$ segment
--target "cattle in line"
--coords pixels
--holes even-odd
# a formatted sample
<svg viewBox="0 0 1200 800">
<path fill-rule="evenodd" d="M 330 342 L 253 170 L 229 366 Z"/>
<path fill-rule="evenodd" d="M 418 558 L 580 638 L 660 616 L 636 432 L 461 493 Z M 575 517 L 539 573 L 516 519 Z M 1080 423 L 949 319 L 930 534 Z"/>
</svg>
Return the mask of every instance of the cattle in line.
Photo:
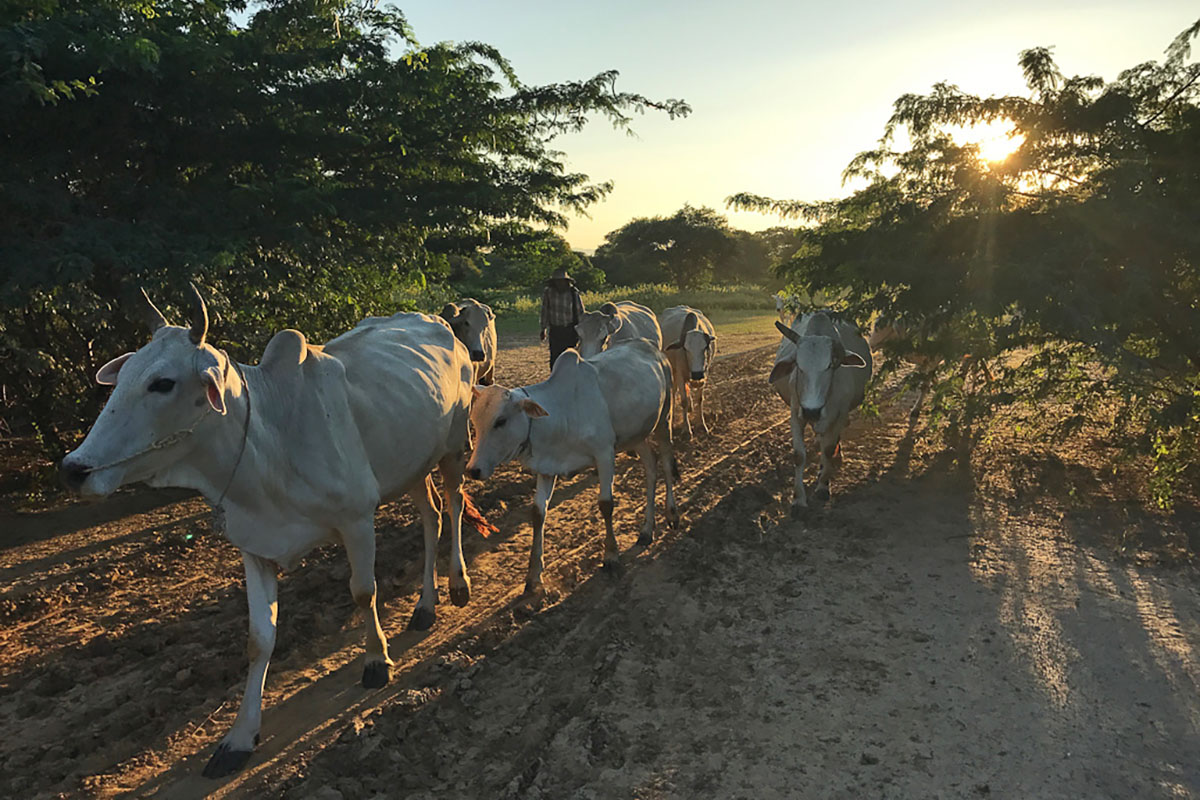
<svg viewBox="0 0 1200 800">
<path fill-rule="evenodd" d="M 455 335 L 467 348 L 471 360 L 475 365 L 475 383 L 485 385 L 493 384 L 497 345 L 497 337 L 495 325 L 495 314 L 489 306 L 470 297 L 453 303 L 447 303 L 442 310 L 440 316 L 448 322 Z"/>
<path fill-rule="evenodd" d="M 207 311 L 194 286 L 191 328 L 170 325 L 146 297 L 144 312 L 153 333 L 149 344 L 104 364 L 95 379 L 115 388 L 83 443 L 61 463 L 65 483 L 85 496 L 104 497 L 130 482 L 195 489 L 213 505 L 218 524 L 243 555 L 249 614 L 249 675 L 236 720 L 205 768 L 205 776 L 218 777 L 239 770 L 250 757 L 260 729 L 263 687 L 276 636 L 277 567 L 291 568 L 313 548 L 340 537 L 350 561 L 350 592 L 365 616 L 364 687 L 380 687 L 389 681 L 388 646 L 376 610 L 374 515 L 377 505 L 406 493 L 415 501 L 424 525 L 425 560 L 422 592 L 409 626 L 422 630 L 433 624 L 437 599 L 434 570 L 440 519 L 430 473 L 435 466 L 441 473 L 451 533 L 450 600 L 466 605 L 471 591 L 460 544 L 463 513 L 478 527 L 487 526 L 462 488 L 473 370 L 466 350 L 441 318 L 412 312 L 368 319 L 322 347 L 311 345 L 299 331 L 282 330 L 269 341 L 257 366 L 241 366 L 207 340 Z"/>
<path fill-rule="evenodd" d="M 706 434 L 710 431 L 704 416 L 704 391 L 708 369 L 715 355 L 717 338 L 711 321 L 700 311 L 685 305 L 668 308 L 659 316 L 664 344 L 664 349 L 671 363 L 677 406 L 681 409 L 685 433 L 689 439 L 692 435 L 692 412 L 694 407 L 699 426 Z"/>
<path fill-rule="evenodd" d="M 817 436 L 821 452 L 821 466 L 813 497 L 821 503 L 827 502 L 841 435 L 848 422 L 850 411 L 861 404 L 871 372 L 872 363 L 870 349 L 854 324 L 829 311 L 803 313 L 790 327 L 776 321 L 776 326 L 783 335 L 769 381 L 791 409 L 790 419 L 795 461 L 793 515 L 800 516 L 808 507 L 803 477 L 806 460 L 804 428 L 810 424 Z"/>
<path fill-rule="evenodd" d="M 585 359 L 591 358 L 609 346 L 623 342 L 641 339 L 649 342 L 657 348 L 662 347 L 662 336 L 657 318 L 649 308 L 631 301 L 606 302 L 597 311 L 584 313 L 576 325 L 576 331 L 579 337 L 579 353 Z"/>
<path fill-rule="evenodd" d="M 675 465 L 670 430 L 672 398 L 670 365 L 662 351 L 647 342 L 636 341 L 617 346 L 584 361 L 575 349 L 567 349 L 556 362 L 547 381 L 511 390 L 497 385 L 478 388 L 470 414 L 478 437 L 466 471 L 470 478 L 485 480 L 502 464 L 515 459 L 537 475 L 533 515 L 533 539 L 525 591 L 536 594 L 542 586 L 544 524 L 557 479 L 595 466 L 599 477 L 599 507 L 606 529 L 604 564 L 615 569 L 620 563 L 613 525 L 615 453 L 633 450 L 643 460 L 646 490 L 645 520 L 637 543 L 645 546 L 652 541 L 655 529 L 655 492 L 659 462 L 664 468 L 667 521 L 672 526 L 679 524 L 673 486 Z"/>
</svg>

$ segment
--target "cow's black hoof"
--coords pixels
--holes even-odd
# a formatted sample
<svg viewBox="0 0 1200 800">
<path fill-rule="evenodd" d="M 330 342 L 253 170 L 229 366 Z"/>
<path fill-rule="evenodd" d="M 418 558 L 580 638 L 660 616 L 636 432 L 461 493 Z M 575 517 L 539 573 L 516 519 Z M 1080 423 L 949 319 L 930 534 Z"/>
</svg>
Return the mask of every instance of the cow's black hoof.
<svg viewBox="0 0 1200 800">
<path fill-rule="evenodd" d="M 605 558 L 602 565 L 602 570 L 612 576 L 619 576 L 621 573 L 623 568 L 621 563 L 619 557 L 614 557 L 610 558 Z"/>
<path fill-rule="evenodd" d="M 408 630 L 425 631 L 430 629 L 434 623 L 436 615 L 433 610 L 417 606 L 414 610 L 408 626 Z"/>
<path fill-rule="evenodd" d="M 796 501 L 791 504 L 791 516 L 793 519 L 800 520 L 805 519 L 808 515 L 809 511 L 809 507 L 805 504 Z"/>
<path fill-rule="evenodd" d="M 470 600 L 470 585 L 465 585 L 460 587 L 456 587 L 452 585 L 449 590 L 450 599 L 454 605 L 459 607 L 466 606 Z"/>
<path fill-rule="evenodd" d="M 388 663 L 384 662 L 369 662 L 364 665 L 362 677 L 362 687 L 369 689 L 377 689 L 386 686 L 390 680 L 390 667 Z"/>
<path fill-rule="evenodd" d="M 653 541 L 653 532 L 642 532 L 637 539 L 637 545 L 643 547 L 648 547 Z"/>
<path fill-rule="evenodd" d="M 522 597 L 529 600 L 537 600 L 542 598 L 545 592 L 543 583 L 539 581 L 534 583 L 527 580 Z"/>
<path fill-rule="evenodd" d="M 202 772 L 203 777 L 211 779 L 221 778 L 240 771 L 248 761 L 252 754 L 252 750 L 236 750 L 226 743 L 220 743 Z"/>
<path fill-rule="evenodd" d="M 828 486 L 820 486 L 813 493 L 814 498 L 818 503 L 823 504 L 828 503 L 830 499 L 830 492 Z"/>
</svg>

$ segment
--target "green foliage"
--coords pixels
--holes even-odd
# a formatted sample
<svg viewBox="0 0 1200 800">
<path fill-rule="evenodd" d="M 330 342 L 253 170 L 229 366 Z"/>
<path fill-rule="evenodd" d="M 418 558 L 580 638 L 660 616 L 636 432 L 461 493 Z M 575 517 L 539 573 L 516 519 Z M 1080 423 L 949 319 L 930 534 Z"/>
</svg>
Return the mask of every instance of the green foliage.
<svg viewBox="0 0 1200 800">
<path fill-rule="evenodd" d="M 498 52 L 483 43 L 417 45 L 400 13 L 358 0 L 267 0 L 249 5 L 241 0 L 37 0 L 0 8 L 0 234 L 0 383 L 11 404 L 2 412 L 15 429 L 34 425 L 54 452 L 66 447 L 58 431 L 74 429 L 94 414 L 103 394 L 89 381 L 96 364 L 143 341 L 145 336 L 123 311 L 141 284 L 166 306 L 195 278 L 208 292 L 220 320 L 217 333 L 241 357 L 252 357 L 275 329 L 298 326 L 317 341 L 347 328 L 363 316 L 409 307 L 452 273 L 465 279 L 482 267 L 477 253 L 530 242 L 532 229 L 564 225 L 566 212 L 583 210 L 611 188 L 567 169 L 552 140 L 599 115 L 624 128 L 634 113 L 654 108 L 673 116 L 688 113 L 686 104 L 617 91 L 615 71 L 579 82 L 525 86 Z"/>
<path fill-rule="evenodd" d="M 609 283 L 625 285 L 671 280 L 680 289 L 693 288 L 719 278 L 726 282 L 760 280 L 766 273 L 766 251 L 752 235 L 731 229 L 726 218 L 710 208 L 686 205 L 670 217 L 637 218 L 607 235 L 605 243 L 596 250 L 594 261 L 606 273 Z"/>
<path fill-rule="evenodd" d="M 727 205 L 803 219 L 802 242 L 780 271 L 800 287 L 845 289 L 847 309 L 864 321 L 881 312 L 907 321 L 914 333 L 903 349 L 926 347 L 942 358 L 945 375 L 956 375 L 965 356 L 992 360 L 996 374 L 991 382 L 943 382 L 935 411 L 962 433 L 986 421 L 997 407 L 1017 402 L 1037 405 L 1051 432 L 1061 437 L 1107 408 L 1124 436 L 1154 456 L 1156 495 L 1164 502 L 1183 465 L 1195 463 L 1200 359 L 1200 87 L 1200 64 L 1190 62 L 1190 43 L 1200 29 L 1200 21 L 1172 42 L 1163 61 L 1136 65 L 1108 83 L 1094 76 L 1064 76 L 1045 47 L 1023 51 L 1018 63 L 1028 85 L 1028 96 L 976 97 L 944 82 L 927 94 L 899 97 L 878 147 L 855 157 L 844 174 L 868 184 L 845 199 L 821 202 L 779 201 L 750 194 L 733 195 Z M 1009 123 L 1021 146 L 1001 163 L 985 162 L 976 145 L 957 140 L 956 131 L 996 121 Z"/>
</svg>

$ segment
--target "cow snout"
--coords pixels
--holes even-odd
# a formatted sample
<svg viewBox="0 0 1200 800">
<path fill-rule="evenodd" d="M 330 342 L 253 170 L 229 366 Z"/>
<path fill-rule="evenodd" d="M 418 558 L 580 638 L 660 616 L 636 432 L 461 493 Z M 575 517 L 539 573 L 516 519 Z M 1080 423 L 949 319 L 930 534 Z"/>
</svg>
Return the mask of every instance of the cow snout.
<svg viewBox="0 0 1200 800">
<path fill-rule="evenodd" d="M 691 379 L 697 381 L 704 380 L 705 374 L 703 370 L 699 371 L 691 371 Z"/>
<path fill-rule="evenodd" d="M 472 362 L 483 362 L 485 359 L 485 355 L 482 350 L 472 349 L 470 352 L 470 357 Z"/>
<path fill-rule="evenodd" d="M 471 467 L 466 470 L 467 476 L 474 480 L 479 480 L 482 475 L 482 470 L 478 467 Z"/>
<path fill-rule="evenodd" d="M 65 486 L 69 489 L 75 491 L 79 491 L 83 486 L 92 470 L 86 465 L 68 458 L 64 459 L 60 467 L 60 476 Z"/>
<path fill-rule="evenodd" d="M 804 419 L 811 422 L 816 421 L 821 417 L 822 409 L 820 408 L 816 408 L 802 407 L 802 415 Z"/>
</svg>

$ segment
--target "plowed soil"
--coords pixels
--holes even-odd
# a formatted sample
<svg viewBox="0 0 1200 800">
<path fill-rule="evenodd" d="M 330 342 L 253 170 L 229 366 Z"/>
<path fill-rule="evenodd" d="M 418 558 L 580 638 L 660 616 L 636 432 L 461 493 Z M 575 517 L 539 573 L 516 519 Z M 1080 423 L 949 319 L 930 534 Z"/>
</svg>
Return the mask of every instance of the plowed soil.
<svg viewBox="0 0 1200 800">
<path fill-rule="evenodd" d="M 349 571 L 340 547 L 317 550 L 280 583 L 278 643 L 268 680 L 261 745 L 244 772 L 223 781 L 205 781 L 198 773 L 235 713 L 245 674 L 246 611 L 240 558 L 234 548 L 211 531 L 204 502 L 179 493 L 132 490 L 100 504 L 70 504 L 37 514 L 0 514 L 0 797 L 216 796 L 350 798 L 1200 797 L 1200 596 L 1193 566 L 1125 547 L 1131 530 L 1166 553 L 1196 550 L 1187 524 L 1143 513 L 1079 461 L 1058 457 L 1060 472 L 1093 476 L 1086 498 L 1029 470 L 1031 454 L 994 447 L 983 457 L 953 461 L 915 441 L 900 397 L 877 419 L 856 418 L 847 434 L 832 505 L 801 520 L 789 519 L 792 456 L 786 409 L 766 386 L 775 336 L 725 338 L 707 388 L 712 433 L 680 445 L 682 526 L 639 548 L 642 470 L 633 457 L 618 460 L 616 519 L 624 566 L 618 575 L 599 570 L 602 540 L 593 474 L 560 482 L 546 526 L 547 596 L 535 602 L 521 597 L 530 538 L 531 476 L 511 466 L 470 490 L 500 534 L 464 537 L 474 596 L 465 609 L 449 605 L 442 564 L 438 621 L 427 634 L 404 631 L 420 587 L 420 525 L 407 501 L 379 509 L 380 614 L 397 664 L 384 690 L 361 689 L 361 631 L 348 590 Z M 500 352 L 498 381 L 516 386 L 545 376 L 545 350 L 519 339 Z"/>
</svg>

